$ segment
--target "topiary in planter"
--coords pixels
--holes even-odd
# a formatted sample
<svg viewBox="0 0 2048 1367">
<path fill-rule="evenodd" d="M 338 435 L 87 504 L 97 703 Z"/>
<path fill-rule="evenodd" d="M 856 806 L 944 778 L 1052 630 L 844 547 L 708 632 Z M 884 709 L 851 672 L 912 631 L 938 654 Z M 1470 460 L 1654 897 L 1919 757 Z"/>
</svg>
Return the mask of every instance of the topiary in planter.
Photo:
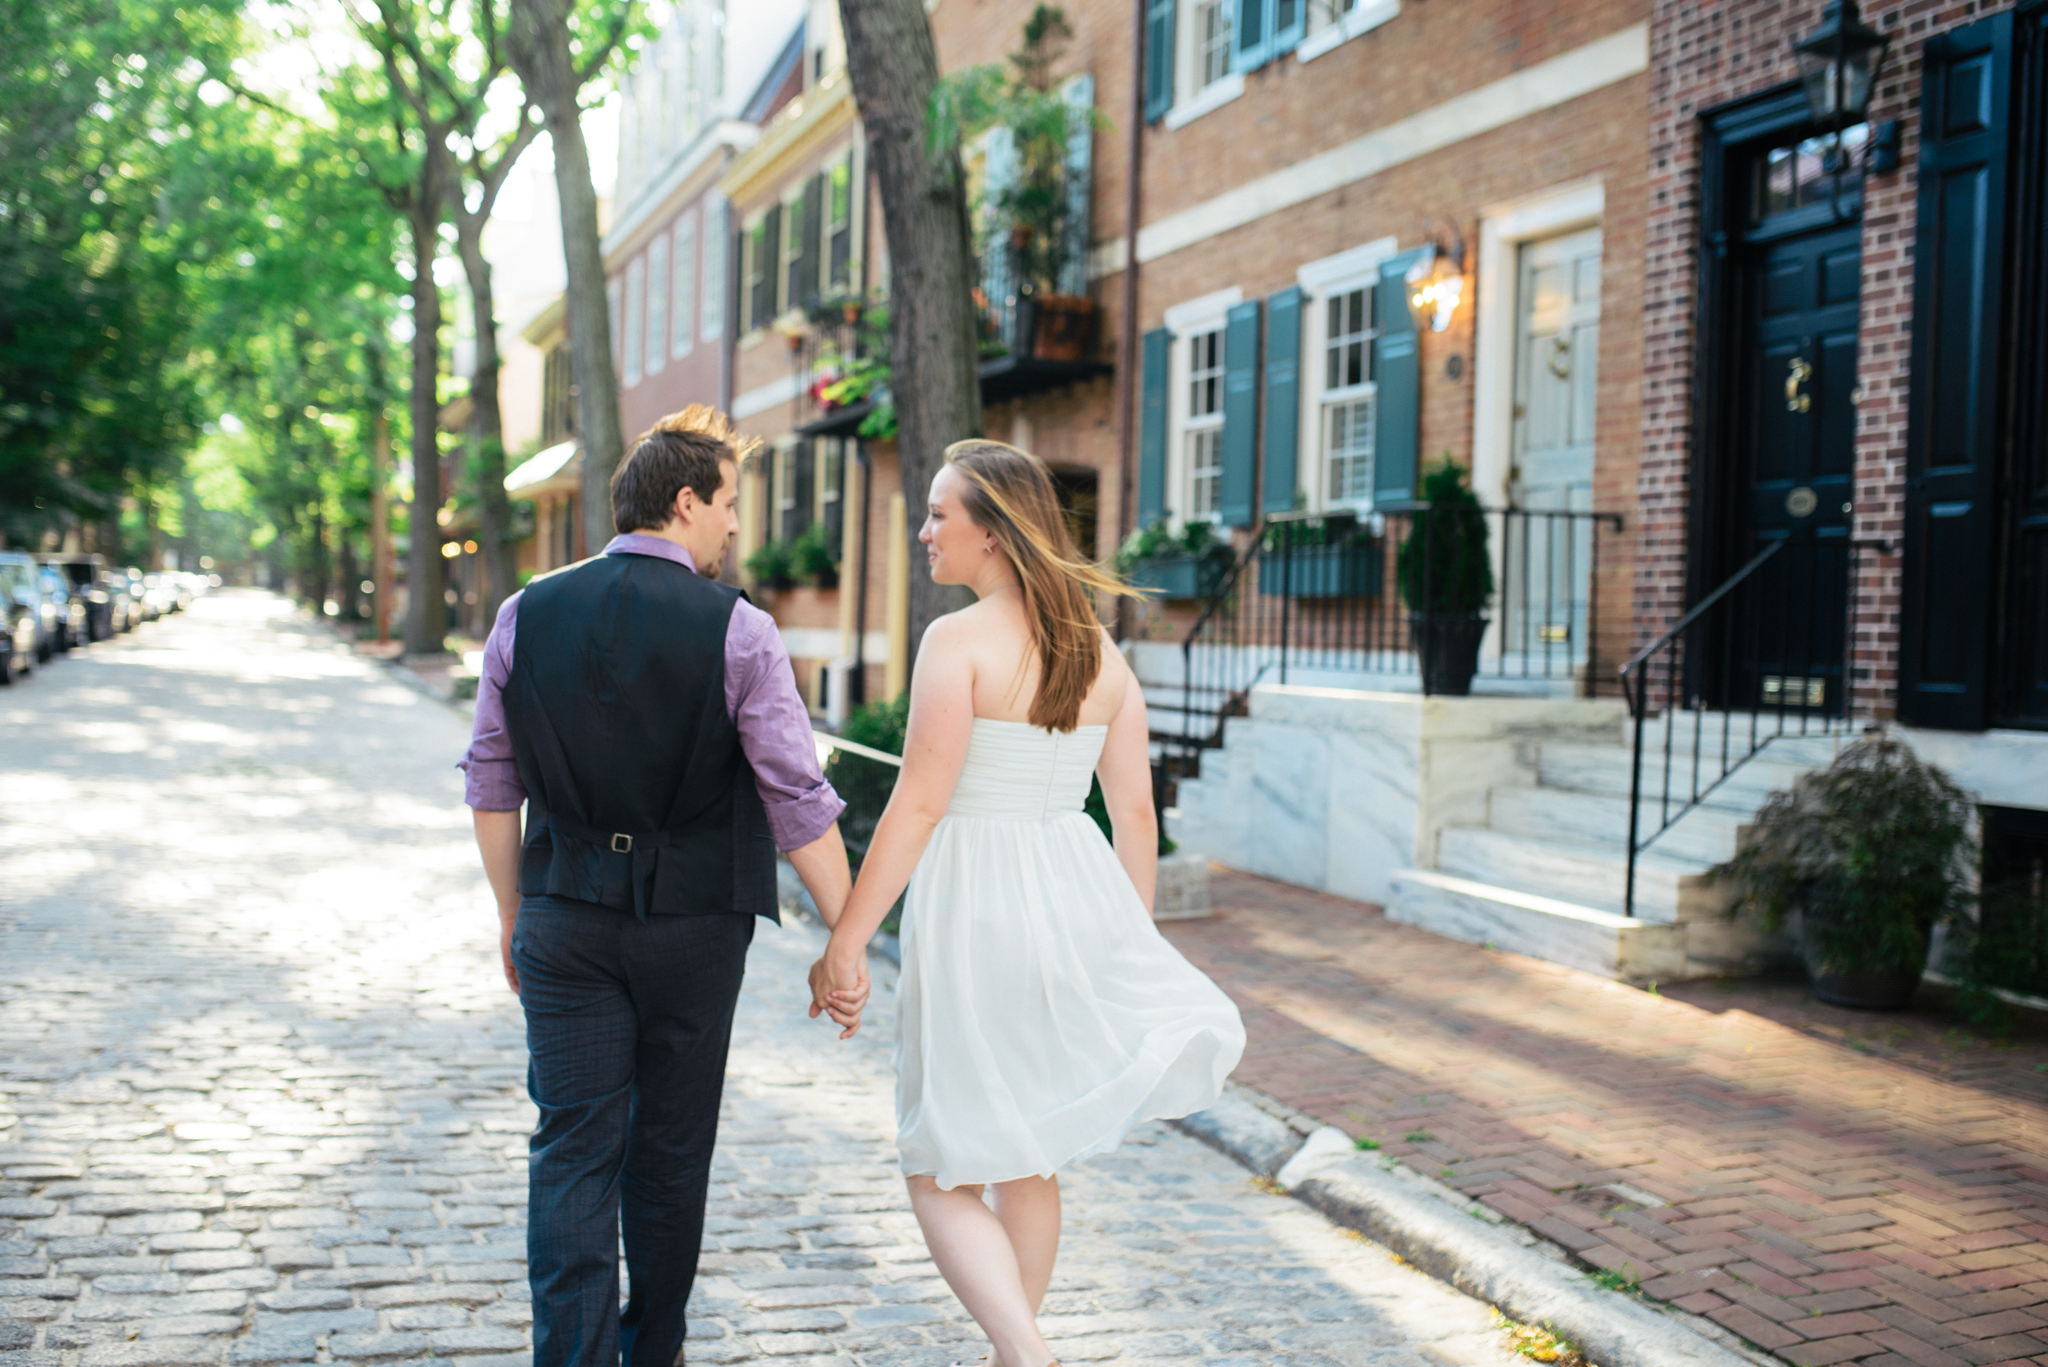
<svg viewBox="0 0 2048 1367">
<path fill-rule="evenodd" d="M 1774 931 L 1796 910 L 1802 917 L 1803 949 L 1817 998 L 1834 1004 L 1869 1009 L 1902 1009 L 1908 1005 L 1925 968 L 1934 927 L 1963 912 L 1971 900 L 1968 861 L 1972 845 L 1972 808 L 1967 795 L 1938 768 L 1919 759 L 1902 740 L 1876 729 L 1842 751 L 1827 768 L 1798 778 L 1790 789 L 1771 795 L 1737 854 L 1708 875 L 1734 888 L 1731 915 L 1753 908 Z"/>
<path fill-rule="evenodd" d="M 1464 471 L 1446 455 L 1423 476 L 1422 491 L 1427 508 L 1417 514 L 1396 562 L 1399 589 L 1410 610 L 1410 627 L 1422 668 L 1425 694 L 1466 696 L 1476 671 L 1479 646 L 1488 622 L 1483 615 L 1493 590 L 1485 514 L 1476 496 L 1464 482 Z"/>
</svg>

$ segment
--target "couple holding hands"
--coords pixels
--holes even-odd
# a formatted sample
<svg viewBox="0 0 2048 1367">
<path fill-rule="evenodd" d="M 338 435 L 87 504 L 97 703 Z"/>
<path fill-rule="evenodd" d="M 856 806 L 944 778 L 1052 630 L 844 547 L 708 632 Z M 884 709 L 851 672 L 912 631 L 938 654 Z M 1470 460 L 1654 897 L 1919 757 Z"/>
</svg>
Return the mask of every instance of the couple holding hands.
<svg viewBox="0 0 2048 1367">
<path fill-rule="evenodd" d="M 931 624 L 916 657 L 902 772 L 854 883 L 836 827 L 842 804 L 820 772 L 807 714 L 774 621 L 715 576 L 735 532 L 739 466 L 754 446 L 712 409 L 694 405 L 643 434 L 611 482 L 616 536 L 601 555 L 535 580 L 505 604 L 489 640 L 466 773 L 480 851 L 500 909 L 505 972 L 525 1011 L 537 1128 L 531 1140 L 529 1234 L 536 1367 L 673 1367 L 681 1360 L 733 1015 L 755 916 L 777 917 L 775 852 L 786 852 L 832 932 L 811 977 L 811 1011 L 855 1034 L 868 998 L 866 944 L 906 886 L 896 1050 L 899 1152 L 912 1206 L 938 1269 L 988 1338 L 995 1367 L 1048 1367 L 1053 1355 L 1035 1324 L 1059 1245 L 1061 1167 L 1115 1147 L 1134 1125 L 1211 1105 L 1244 1047 L 1243 1025 L 1228 998 L 1156 933 L 1150 915 L 1158 858 L 1145 706 L 1138 684 L 1098 622 L 1091 595 L 1131 592 L 1074 550 L 1045 465 L 1016 448 L 977 439 L 948 448 L 920 534 L 935 582 L 968 586 L 978 601 Z M 1115 843 L 1081 810 L 1093 776 L 1101 779 Z M 631 1297 L 619 1308 L 620 1233 Z"/>
</svg>

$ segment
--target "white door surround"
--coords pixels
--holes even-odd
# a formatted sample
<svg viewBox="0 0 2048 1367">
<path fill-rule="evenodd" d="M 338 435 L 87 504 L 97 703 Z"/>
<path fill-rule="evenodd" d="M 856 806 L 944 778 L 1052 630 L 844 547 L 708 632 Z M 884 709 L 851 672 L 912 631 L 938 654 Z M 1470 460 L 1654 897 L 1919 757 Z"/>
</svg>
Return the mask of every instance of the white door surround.
<svg viewBox="0 0 2048 1367">
<path fill-rule="evenodd" d="M 1478 288 L 1474 352 L 1474 417 L 1472 483 L 1482 502 L 1494 507 L 1507 506 L 1509 468 L 1512 462 L 1515 347 L 1519 310 L 1517 297 L 1518 249 L 1523 242 L 1575 228 L 1599 226 L 1604 210 L 1604 187 L 1598 180 L 1555 187 L 1482 210 L 1477 267 Z"/>
</svg>

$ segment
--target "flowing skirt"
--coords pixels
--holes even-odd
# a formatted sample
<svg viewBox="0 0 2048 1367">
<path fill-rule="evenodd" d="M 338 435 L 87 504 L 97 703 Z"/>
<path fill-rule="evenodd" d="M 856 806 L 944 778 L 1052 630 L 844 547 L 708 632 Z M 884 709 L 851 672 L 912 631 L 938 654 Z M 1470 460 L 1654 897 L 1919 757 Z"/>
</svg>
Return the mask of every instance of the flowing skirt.
<svg viewBox="0 0 2048 1367">
<path fill-rule="evenodd" d="M 901 937 L 902 968 L 896 1049 L 899 1146 L 905 1175 L 933 1175 L 942 1188 L 1051 1175 L 1077 1159 L 1114 1149 L 1132 1128 L 1149 1119 L 1179 1117 L 1211 1106 L 1242 1053 L 1246 1036 L 1237 1010 L 1223 992 L 1158 933 L 1124 870 L 1091 817 L 1067 810 L 1037 821 L 948 816 L 940 822 L 908 890 Z"/>
</svg>

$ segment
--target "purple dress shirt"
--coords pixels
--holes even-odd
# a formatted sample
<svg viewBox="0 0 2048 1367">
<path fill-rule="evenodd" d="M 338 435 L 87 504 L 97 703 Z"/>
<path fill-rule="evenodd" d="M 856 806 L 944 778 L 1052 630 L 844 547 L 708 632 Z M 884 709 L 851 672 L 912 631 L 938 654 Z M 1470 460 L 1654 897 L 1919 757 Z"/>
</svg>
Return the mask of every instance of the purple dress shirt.
<svg viewBox="0 0 2048 1367">
<path fill-rule="evenodd" d="M 735 604 L 726 634 L 724 679 L 726 703 L 757 785 L 776 844 L 784 852 L 802 847 L 824 834 L 846 807 L 822 773 L 811 736 L 810 716 L 797 690 L 793 671 L 773 618 L 744 599 Z M 511 669 L 520 592 L 505 601 L 485 647 L 471 746 L 459 766 L 466 772 L 466 801 L 473 809 L 493 811 L 516 811 L 528 797 L 518 774 L 502 696 Z M 642 533 L 615 535 L 603 553 L 656 556 L 696 569 L 688 550 L 663 538 Z"/>
</svg>

